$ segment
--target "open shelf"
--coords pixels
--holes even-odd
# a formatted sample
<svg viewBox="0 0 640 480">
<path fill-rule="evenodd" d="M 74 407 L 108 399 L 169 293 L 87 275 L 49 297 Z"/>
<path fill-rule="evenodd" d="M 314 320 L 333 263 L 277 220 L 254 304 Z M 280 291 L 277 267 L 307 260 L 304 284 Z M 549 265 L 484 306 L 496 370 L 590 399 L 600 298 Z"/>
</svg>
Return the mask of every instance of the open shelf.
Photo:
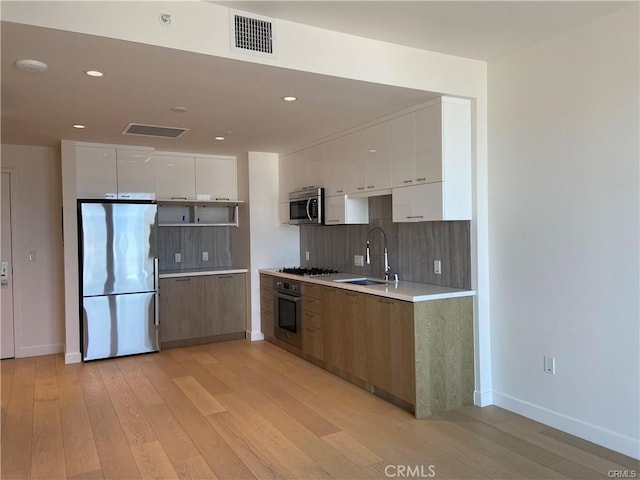
<svg viewBox="0 0 640 480">
<path fill-rule="evenodd" d="M 210 202 L 184 201 L 158 201 L 158 226 L 168 226 L 233 226 L 238 227 L 238 206 L 244 202 L 239 201 L 235 202 L 221 201 Z"/>
</svg>

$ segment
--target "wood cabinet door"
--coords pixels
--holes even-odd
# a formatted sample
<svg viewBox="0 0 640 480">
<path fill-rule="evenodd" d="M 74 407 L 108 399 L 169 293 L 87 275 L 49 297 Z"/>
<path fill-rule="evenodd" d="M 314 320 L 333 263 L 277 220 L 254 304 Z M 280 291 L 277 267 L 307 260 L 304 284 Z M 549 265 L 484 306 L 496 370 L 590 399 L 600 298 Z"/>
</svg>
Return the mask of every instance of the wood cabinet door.
<svg viewBox="0 0 640 480">
<path fill-rule="evenodd" d="M 366 310 L 366 295 L 356 292 L 340 291 L 340 304 L 342 308 L 342 323 L 341 327 L 343 340 L 342 345 L 342 349 L 343 367 L 346 372 L 360 379 L 367 381 L 368 377 L 367 370 L 367 360 L 366 356 L 367 346 L 367 329 L 365 312 Z"/>
<path fill-rule="evenodd" d="M 245 280 L 245 274 L 231 274 L 227 275 L 211 275 L 205 277 L 205 336 L 242 332 L 246 330 L 246 313 Z"/>
<path fill-rule="evenodd" d="M 205 335 L 204 320 L 205 316 L 204 307 L 204 277 L 182 277 L 175 278 L 160 279 L 160 334 L 161 342 L 166 342 L 201 337 Z"/>
<path fill-rule="evenodd" d="M 399 301 L 368 295 L 366 300 L 367 344 L 367 369 L 368 381 L 375 386 L 393 395 L 415 405 L 415 388 L 413 330 L 413 309 L 411 303 Z"/>
<path fill-rule="evenodd" d="M 339 289 L 335 288 L 326 288 L 324 292 L 324 305 L 322 319 L 323 353 L 323 359 L 326 363 L 339 369 L 343 369 L 343 339 L 341 322 L 343 317 L 343 311 L 341 301 L 341 293 Z"/>
<path fill-rule="evenodd" d="M 261 329 L 265 339 L 269 339 L 274 338 L 274 302 L 273 279 L 272 277 L 261 274 L 260 277 L 260 303 L 261 311 L 260 315 L 261 323 Z"/>
</svg>

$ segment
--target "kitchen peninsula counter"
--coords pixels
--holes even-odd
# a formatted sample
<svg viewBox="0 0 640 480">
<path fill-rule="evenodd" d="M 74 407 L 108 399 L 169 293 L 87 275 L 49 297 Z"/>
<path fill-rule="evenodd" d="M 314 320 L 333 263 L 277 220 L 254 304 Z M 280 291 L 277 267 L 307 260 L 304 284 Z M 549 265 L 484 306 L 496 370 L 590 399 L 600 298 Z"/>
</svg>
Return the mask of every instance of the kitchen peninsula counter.
<svg viewBox="0 0 640 480">
<path fill-rule="evenodd" d="M 260 269 L 260 273 L 288 279 L 348 290 L 356 292 L 415 303 L 419 302 L 451 298 L 475 296 L 476 291 L 407 281 L 390 282 L 379 285 L 357 285 L 336 281 L 340 280 L 358 278 L 374 278 L 363 275 L 348 273 L 339 273 L 317 276 L 303 276 L 278 272 L 278 269 Z"/>
</svg>

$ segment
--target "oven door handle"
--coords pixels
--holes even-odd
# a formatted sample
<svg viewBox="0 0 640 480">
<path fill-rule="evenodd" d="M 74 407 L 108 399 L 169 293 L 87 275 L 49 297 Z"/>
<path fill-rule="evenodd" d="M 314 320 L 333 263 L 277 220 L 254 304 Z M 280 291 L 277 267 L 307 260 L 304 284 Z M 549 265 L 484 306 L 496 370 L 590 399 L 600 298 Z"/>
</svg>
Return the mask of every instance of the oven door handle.
<svg viewBox="0 0 640 480">
<path fill-rule="evenodd" d="M 301 298 L 300 296 L 293 296 L 278 292 L 276 292 L 275 295 L 278 298 L 283 298 L 281 299 L 289 300 L 294 302 L 298 302 L 302 299 Z"/>
<path fill-rule="evenodd" d="M 313 220 L 311 216 L 310 209 L 310 204 L 312 200 L 313 199 L 309 198 L 306 203 L 306 213 L 309 220 L 310 221 L 312 221 Z"/>
</svg>

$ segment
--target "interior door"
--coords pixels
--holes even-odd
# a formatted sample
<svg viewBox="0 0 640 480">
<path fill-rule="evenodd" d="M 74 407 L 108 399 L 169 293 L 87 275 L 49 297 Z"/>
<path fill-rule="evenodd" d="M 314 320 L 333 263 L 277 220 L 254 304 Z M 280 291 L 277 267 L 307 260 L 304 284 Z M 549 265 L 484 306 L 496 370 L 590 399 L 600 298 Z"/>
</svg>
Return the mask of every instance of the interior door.
<svg viewBox="0 0 640 480">
<path fill-rule="evenodd" d="M 1 324 L 0 336 L 1 338 L 0 355 L 1 359 L 15 357 L 14 332 L 13 282 L 12 267 L 11 199 L 10 178 L 9 172 L 2 172 L 1 195 L 1 240 L 0 269 L 2 273 L 0 282 Z"/>
</svg>

